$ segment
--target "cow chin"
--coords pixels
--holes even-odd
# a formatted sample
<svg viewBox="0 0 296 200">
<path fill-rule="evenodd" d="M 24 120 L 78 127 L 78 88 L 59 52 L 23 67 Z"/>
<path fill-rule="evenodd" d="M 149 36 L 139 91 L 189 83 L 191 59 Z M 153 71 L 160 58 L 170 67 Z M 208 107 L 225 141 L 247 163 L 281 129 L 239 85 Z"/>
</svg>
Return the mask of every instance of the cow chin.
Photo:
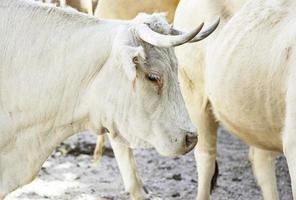
<svg viewBox="0 0 296 200">
<path fill-rule="evenodd" d="M 157 147 L 155 148 L 158 153 L 163 156 L 168 157 L 176 157 L 182 155 L 184 155 L 190 152 L 194 147 L 193 145 L 192 148 L 188 149 L 181 148 L 174 151 L 168 150 L 161 148 L 157 148 Z"/>
<path fill-rule="evenodd" d="M 188 143 L 186 136 L 183 141 L 177 145 L 177 144 L 172 143 L 168 144 L 164 144 L 154 145 L 155 148 L 158 153 L 163 156 L 170 157 L 174 157 L 186 154 L 190 152 L 196 146 L 197 142 L 197 136 L 195 137 L 190 139 L 190 144 L 186 144 Z"/>
</svg>

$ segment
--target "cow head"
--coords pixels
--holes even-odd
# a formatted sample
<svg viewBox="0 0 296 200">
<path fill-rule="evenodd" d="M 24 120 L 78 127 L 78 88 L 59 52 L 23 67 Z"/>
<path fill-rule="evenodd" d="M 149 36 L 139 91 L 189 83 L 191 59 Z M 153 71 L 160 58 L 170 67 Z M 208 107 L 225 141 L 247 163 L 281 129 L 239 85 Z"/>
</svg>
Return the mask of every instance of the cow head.
<svg viewBox="0 0 296 200">
<path fill-rule="evenodd" d="M 122 26 L 116 34 L 110 56 L 100 73 L 104 74 L 99 84 L 104 85 L 101 89 L 104 90 L 103 96 L 100 96 L 97 105 L 103 110 L 96 119 L 100 118 L 102 127 L 106 128 L 114 138 L 131 146 L 131 147 L 152 146 L 162 155 L 173 156 L 186 153 L 193 149 L 197 142 L 196 130 L 191 121 L 187 112 L 181 93 L 178 82 L 177 69 L 177 61 L 173 47 L 187 42 L 194 38 L 200 30 L 202 25 L 192 32 L 186 34 L 172 35 L 172 29 L 166 21 L 164 16 L 159 14 L 149 15 L 141 14 L 133 20 L 127 25 Z"/>
</svg>

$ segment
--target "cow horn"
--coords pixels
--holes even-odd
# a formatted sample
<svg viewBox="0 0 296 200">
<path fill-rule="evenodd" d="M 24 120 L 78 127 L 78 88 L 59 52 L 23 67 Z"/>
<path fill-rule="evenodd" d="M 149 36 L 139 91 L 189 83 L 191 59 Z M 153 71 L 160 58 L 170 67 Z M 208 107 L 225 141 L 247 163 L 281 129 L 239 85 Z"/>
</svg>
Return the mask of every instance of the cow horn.
<svg viewBox="0 0 296 200">
<path fill-rule="evenodd" d="M 215 31 L 218 26 L 220 22 L 220 18 L 218 18 L 218 20 L 212 25 L 207 29 L 206 30 L 201 32 L 195 36 L 192 40 L 189 41 L 190 43 L 195 42 L 201 41 L 202 40 L 209 36 L 211 33 Z M 173 28 L 171 30 L 171 34 L 174 35 L 180 35 L 184 34 L 184 32 Z"/>
<path fill-rule="evenodd" d="M 144 24 L 140 24 L 136 29 L 136 32 L 141 39 L 146 42 L 152 45 L 160 47 L 173 47 L 181 45 L 191 40 L 199 33 L 203 26 L 203 22 L 201 25 L 192 31 L 188 33 L 184 33 L 175 35 L 166 35 L 158 33 L 152 30 L 149 26 Z"/>
</svg>

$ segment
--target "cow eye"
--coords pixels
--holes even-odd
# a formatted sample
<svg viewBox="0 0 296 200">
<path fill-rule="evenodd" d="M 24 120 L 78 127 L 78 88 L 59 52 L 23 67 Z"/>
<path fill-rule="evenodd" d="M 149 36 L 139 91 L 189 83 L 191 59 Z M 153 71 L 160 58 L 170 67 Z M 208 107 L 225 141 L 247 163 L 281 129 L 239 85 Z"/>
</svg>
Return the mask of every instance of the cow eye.
<svg viewBox="0 0 296 200">
<path fill-rule="evenodd" d="M 156 82 L 161 80 L 160 76 L 157 74 L 153 73 L 149 73 L 147 76 L 148 80 L 153 81 L 151 82 Z"/>
</svg>

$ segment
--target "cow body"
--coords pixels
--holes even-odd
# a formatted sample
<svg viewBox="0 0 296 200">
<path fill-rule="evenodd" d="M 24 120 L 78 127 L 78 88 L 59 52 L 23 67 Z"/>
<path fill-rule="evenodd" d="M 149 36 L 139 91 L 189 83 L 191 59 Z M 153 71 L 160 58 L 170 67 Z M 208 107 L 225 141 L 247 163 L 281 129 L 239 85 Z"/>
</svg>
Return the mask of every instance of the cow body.
<svg viewBox="0 0 296 200">
<path fill-rule="evenodd" d="M 215 183 L 215 176 L 217 176 L 218 167 L 215 163 L 216 155 L 216 144 L 218 123 L 212 112 L 212 108 L 205 91 L 205 72 L 206 64 L 205 60 L 209 45 L 215 41 L 220 32 L 232 17 L 244 4 L 247 0 L 234 0 L 228 1 L 224 0 L 220 1 L 202 0 L 181 0 L 176 10 L 174 21 L 174 27 L 186 31 L 202 21 L 204 21 L 209 23 L 219 17 L 221 21 L 217 30 L 206 40 L 197 44 L 188 44 L 176 48 L 176 53 L 179 63 L 179 78 L 181 90 L 183 96 L 192 121 L 196 127 L 199 127 L 199 143 L 195 151 L 195 155 L 197 163 L 198 179 L 198 187 L 197 200 L 203 200 L 210 199 L 210 193 Z"/>
<path fill-rule="evenodd" d="M 71 23 L 76 19 L 70 20 L 66 24 L 58 22 L 46 25 L 48 12 L 41 12 L 40 21 L 30 19 L 34 14 L 33 8 L 24 5 L 19 5 L 18 10 L 31 9 L 27 16 L 21 16 L 22 11 L 15 15 L 8 22 L 4 16 L 9 16 L 10 9 L 1 9 L 0 27 L 6 28 L 1 30 L 1 69 L 1 108 L 1 135 L 0 146 L 1 150 L 0 165 L 1 176 L 0 185 L 0 193 L 5 194 L 18 186 L 29 182 L 33 179 L 43 163 L 58 144 L 75 132 L 86 129 L 87 108 L 83 108 L 82 96 L 84 96 L 89 83 L 99 70 L 108 57 L 111 48 L 108 44 L 112 37 L 111 32 L 109 38 L 105 37 L 106 43 L 101 40 L 100 35 L 104 32 L 97 29 L 95 22 L 83 28 L 83 22 L 77 23 Z M 115 26 L 106 24 L 99 27 L 103 29 L 116 31 Z M 42 30 L 35 31 L 35 27 L 40 27 L 43 18 Z M 72 51 L 72 56 L 63 56 L 67 51 Z M 68 31 L 75 33 L 70 39 L 67 35 Z M 14 26 L 29 19 L 30 23 Z M 97 37 L 88 37 L 89 32 Z M 84 48 L 79 44 L 83 40 Z M 10 6 L 7 2 L 3 5 Z M 17 21 L 22 17 L 23 21 Z M 66 25 L 67 30 L 63 29 Z M 52 34 L 57 32 L 61 34 Z M 96 43 L 101 45 L 93 45 Z M 4 1 L 1 1 L 2 6 Z"/>
<path fill-rule="evenodd" d="M 296 5 L 295 1 L 289 0 L 278 1 L 264 0 L 258 1 L 250 1 L 224 28 L 210 48 L 207 55 L 206 80 L 206 92 L 210 100 L 217 119 L 223 122 L 227 128 L 247 143 L 261 149 L 280 152 L 284 152 L 287 159 L 291 176 L 294 199 L 296 194 L 296 175 L 295 146 L 296 142 L 295 127 L 295 116 L 296 112 L 295 101 L 295 80 L 296 75 L 295 66 L 295 59 L 296 17 L 295 13 L 296 9 Z M 276 196 L 269 199 L 277 199 Z"/>
<path fill-rule="evenodd" d="M 288 8 L 274 7 L 265 4 L 254 6 L 251 8 L 263 9 L 262 14 L 256 10 L 247 15 L 244 12 L 236 17 L 232 23 L 219 35 L 218 42 L 224 37 L 221 47 L 224 51 L 222 56 L 220 48 L 217 50 L 220 54 L 213 55 L 217 51 L 209 51 L 215 59 L 211 63 L 210 59 L 207 71 L 207 90 L 212 103 L 215 108 L 216 116 L 224 122 L 225 126 L 249 144 L 259 147 L 258 148 L 282 152 L 282 147 L 281 132 L 284 126 L 285 110 L 285 98 L 287 91 L 286 83 L 291 73 L 289 63 L 293 58 L 290 57 L 293 52 L 293 41 L 288 41 L 283 39 L 293 34 L 293 24 L 291 24 L 283 30 L 281 27 L 285 26 L 291 16 L 284 13 Z M 212 90 L 223 82 L 223 84 L 217 92 Z M 221 99 L 222 94 L 225 101 L 217 101 L 218 97 Z M 220 64 L 214 63 L 219 59 Z M 241 26 L 237 25 L 240 19 Z M 273 10 L 268 11 L 269 6 Z M 246 8 L 243 10 L 250 10 L 250 8 Z M 256 18 L 253 22 L 248 22 Z M 231 35 L 226 38 L 226 34 Z M 264 19 L 268 16 L 268 20 Z"/>
<path fill-rule="evenodd" d="M 196 141 L 187 130 L 193 128 L 187 115 L 184 103 L 177 85 L 177 69 L 176 60 L 172 48 L 164 48 L 145 42 L 145 33 L 153 31 L 143 23 L 149 22 L 151 27 L 155 28 L 155 24 L 162 24 L 161 32 L 168 34 L 170 29 L 164 18 L 158 15 L 150 16 L 142 15 L 132 21 L 102 21 L 79 13 L 19 0 L 0 0 L 0 34 L 1 104 L 0 115 L 1 119 L 0 162 L 0 199 L 4 198 L 6 194 L 31 181 L 36 175 L 40 169 L 42 164 L 60 142 L 77 132 L 90 129 L 99 134 L 107 132 L 111 133 L 114 140 L 129 146 L 154 146 L 161 153 L 165 155 L 175 155 L 182 154 L 192 149 Z M 168 97 L 173 97 L 167 105 Z M 179 129 L 177 124 L 184 124 Z M 152 41 L 160 44 L 157 39 Z"/>
<path fill-rule="evenodd" d="M 217 165 L 215 165 L 216 151 L 216 143 L 218 123 L 212 112 L 212 107 L 205 91 L 205 74 L 206 66 L 205 58 L 208 51 L 208 47 L 215 41 L 220 32 L 228 22 L 240 9 L 244 5 L 246 1 L 220 1 L 214 2 L 207 0 L 182 0 L 177 9 L 174 22 L 174 26 L 180 29 L 186 30 L 203 20 L 210 21 L 220 15 L 221 21 L 217 31 L 207 40 L 198 44 L 183 45 L 175 50 L 179 61 L 179 77 L 182 93 L 192 120 L 199 129 L 199 144 L 196 149 L 195 154 L 197 162 L 198 174 L 198 191 L 197 200 L 209 199 L 211 188 L 213 188 L 216 174 L 218 170 Z M 276 183 L 274 160 L 275 153 L 267 150 L 263 150 L 251 145 L 250 148 L 249 158 L 252 163 L 254 174 L 261 189 L 265 199 L 275 199 L 278 197 Z M 189 17 L 192 20 L 184 20 Z"/>
</svg>

